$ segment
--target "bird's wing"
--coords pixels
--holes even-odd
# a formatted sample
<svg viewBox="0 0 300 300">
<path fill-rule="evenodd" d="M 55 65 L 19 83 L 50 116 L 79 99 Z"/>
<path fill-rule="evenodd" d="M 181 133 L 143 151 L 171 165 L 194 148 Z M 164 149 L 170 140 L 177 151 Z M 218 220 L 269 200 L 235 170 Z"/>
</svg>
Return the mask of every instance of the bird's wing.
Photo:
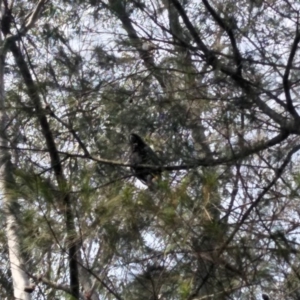
<svg viewBox="0 0 300 300">
<path fill-rule="evenodd" d="M 160 159 L 154 151 L 148 146 L 145 147 L 145 151 L 146 155 L 145 153 L 148 163 L 148 164 L 159 165 L 161 164 L 161 160 Z"/>
<path fill-rule="evenodd" d="M 137 152 L 135 151 L 133 151 L 130 156 L 130 163 L 131 165 L 135 165 L 142 164 L 143 160 L 142 156 Z"/>
</svg>

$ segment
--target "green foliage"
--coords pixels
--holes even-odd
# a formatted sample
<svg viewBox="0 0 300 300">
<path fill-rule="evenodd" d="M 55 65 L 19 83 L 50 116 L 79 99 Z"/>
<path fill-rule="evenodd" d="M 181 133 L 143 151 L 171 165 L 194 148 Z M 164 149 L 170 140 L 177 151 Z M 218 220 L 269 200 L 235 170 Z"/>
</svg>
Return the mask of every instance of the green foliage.
<svg viewBox="0 0 300 300">
<path fill-rule="evenodd" d="M 113 0 L 107 2 L 89 1 L 46 2 L 34 26 L 27 32 L 21 31 L 36 3 L 21 1 L 14 3 L 12 33 L 17 34 L 16 39 L 34 82 L 34 94 L 40 95 L 41 103 L 35 104 L 28 82 L 9 48 L 5 62 L 5 131 L 2 138 L 10 152 L 14 181 L 8 181 L 2 196 L 15 201 L 12 211 L 20 227 L 18 238 L 24 257 L 26 273 L 35 278 L 36 287 L 31 299 L 73 299 L 68 291 L 70 272 L 68 251 L 73 243 L 77 245 L 80 289 L 87 300 L 91 291 L 100 299 L 227 299 L 259 299 L 264 289 L 275 299 L 299 299 L 299 267 L 299 169 L 298 145 L 300 136 L 297 96 L 300 92 L 297 24 L 299 7 L 298 1 L 157 1 L 153 2 Z M 137 181 L 130 171 L 128 134 L 135 131 L 154 149 L 162 161 L 163 173 L 154 190 Z M 0 278 L 11 278 L 6 266 L 8 259 L 5 213 L 3 208 L 0 212 L 2 222 L 0 260 Z M 49 141 L 52 136 L 55 147 Z M 0 297 L 6 294 L 0 289 Z"/>
<path fill-rule="evenodd" d="M 188 299 L 186 298 L 190 295 L 191 291 L 191 282 L 189 281 L 184 281 L 184 280 L 180 282 L 180 285 L 178 289 L 178 292 L 180 296 L 180 299 Z"/>
</svg>

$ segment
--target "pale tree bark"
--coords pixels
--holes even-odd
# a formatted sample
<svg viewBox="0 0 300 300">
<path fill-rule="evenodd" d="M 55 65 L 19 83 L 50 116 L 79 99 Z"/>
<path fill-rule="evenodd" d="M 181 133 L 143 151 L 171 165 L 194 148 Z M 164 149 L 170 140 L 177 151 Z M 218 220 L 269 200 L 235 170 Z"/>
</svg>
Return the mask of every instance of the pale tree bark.
<svg viewBox="0 0 300 300">
<path fill-rule="evenodd" d="M 6 233 L 8 244 L 9 257 L 11 274 L 12 274 L 13 287 L 14 295 L 15 299 L 26 300 L 30 300 L 30 294 L 33 290 L 33 287 L 30 286 L 28 278 L 26 274 L 23 270 L 23 261 L 21 257 L 19 246 L 19 239 L 17 233 L 18 229 L 18 225 L 16 221 L 16 217 L 14 215 L 14 209 L 11 207 L 14 205 L 15 199 L 11 199 L 8 194 L 3 197 L 3 203 L 5 207 L 6 217 Z M 0 171 L 1 182 L 0 185 L 0 190 L 5 190 L 5 182 L 3 182 L 3 173 L 8 172 L 9 167 L 6 165 L 10 163 L 2 163 Z"/>
<path fill-rule="evenodd" d="M 3 47 L 1 47 L 0 60 L 0 187 L 2 204 L 6 219 L 6 233 L 10 267 L 12 278 L 14 299 L 29 300 L 30 296 L 29 292 L 33 290 L 29 285 L 28 277 L 23 269 L 24 264 L 21 256 L 20 247 L 20 242 L 18 234 L 19 230 L 19 226 L 16 217 L 18 213 L 18 205 L 16 197 L 13 194 L 14 181 L 12 171 L 12 165 L 10 159 L 10 154 L 7 147 L 7 140 L 5 132 L 7 121 L 5 110 L 4 79 L 4 68 L 5 54 L 3 51 Z M 0 34 L 0 45 L 3 46 L 3 40 Z M 1 6 L 4 3 L 0 2 Z"/>
</svg>

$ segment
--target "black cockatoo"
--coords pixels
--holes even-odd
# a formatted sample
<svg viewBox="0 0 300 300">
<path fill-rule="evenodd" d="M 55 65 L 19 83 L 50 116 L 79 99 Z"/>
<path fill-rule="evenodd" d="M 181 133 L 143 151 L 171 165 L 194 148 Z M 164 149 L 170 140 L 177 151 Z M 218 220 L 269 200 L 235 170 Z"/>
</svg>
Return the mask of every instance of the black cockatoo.
<svg viewBox="0 0 300 300">
<path fill-rule="evenodd" d="M 134 175 L 145 184 L 150 188 L 153 187 L 153 181 L 157 178 L 159 178 L 161 174 L 161 170 L 154 170 L 150 168 L 140 167 L 134 165 L 142 165 L 140 164 L 159 166 L 160 164 L 160 160 L 156 154 L 143 140 L 140 136 L 134 133 L 131 133 L 129 138 L 130 148 L 131 148 L 130 163 L 132 165 L 131 170 Z"/>
</svg>

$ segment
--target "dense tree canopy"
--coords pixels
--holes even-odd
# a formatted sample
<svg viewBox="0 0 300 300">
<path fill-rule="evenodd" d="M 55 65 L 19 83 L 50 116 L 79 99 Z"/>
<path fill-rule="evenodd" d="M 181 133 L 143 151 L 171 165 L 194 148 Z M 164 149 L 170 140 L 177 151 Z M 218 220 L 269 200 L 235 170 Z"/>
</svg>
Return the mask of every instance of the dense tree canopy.
<svg viewBox="0 0 300 300">
<path fill-rule="evenodd" d="M 9 162 L 10 177 L 0 173 L 2 199 L 0 242 L 0 298 L 14 299 L 13 292 L 15 287 L 10 233 L 6 226 L 13 216 L 22 270 L 30 280 L 24 289 L 29 299 L 110 299 L 127 300 L 258 299 L 300 299 L 300 236 L 299 207 L 300 99 L 300 59 L 298 50 L 300 39 L 300 3 L 295 0 L 160 0 L 21 1 L 9 2 L 2 0 L 2 12 L 9 10 L 10 24 L 4 22 L 8 15 L 2 14 L 1 63 L 3 67 L 4 93 L 1 97 L 1 164 Z M 137 180 L 131 171 L 129 136 L 132 131 L 141 136 L 161 160 L 160 166 L 145 164 L 142 168 L 163 174 L 155 189 L 151 189 Z"/>
</svg>

